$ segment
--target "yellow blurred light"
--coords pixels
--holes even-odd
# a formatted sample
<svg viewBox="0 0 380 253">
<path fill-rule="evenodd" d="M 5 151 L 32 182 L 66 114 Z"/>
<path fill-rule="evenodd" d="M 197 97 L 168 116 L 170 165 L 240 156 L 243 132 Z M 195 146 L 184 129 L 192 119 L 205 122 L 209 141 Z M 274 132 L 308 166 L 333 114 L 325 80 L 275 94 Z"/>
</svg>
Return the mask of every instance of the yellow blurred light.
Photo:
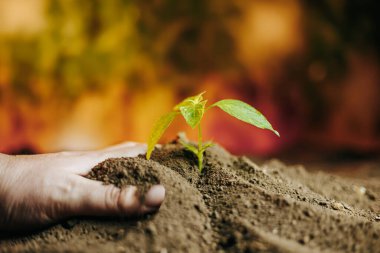
<svg viewBox="0 0 380 253">
<path fill-rule="evenodd" d="M 38 32 L 42 30 L 46 24 L 45 15 L 44 16 L 45 6 L 45 0 L 10 0 L 8 1 L 4 0 L 0 2 L 0 34 L 6 34 L 11 35 L 19 33 L 28 34 L 32 34 Z"/>
<path fill-rule="evenodd" d="M 238 30 L 239 46 L 240 50 L 239 55 L 242 60 L 249 65 L 259 66 L 275 60 L 298 49 L 301 44 L 301 35 L 302 33 L 300 25 L 301 19 L 301 10 L 298 1 L 255 1 L 249 6 L 242 24 Z"/>
</svg>

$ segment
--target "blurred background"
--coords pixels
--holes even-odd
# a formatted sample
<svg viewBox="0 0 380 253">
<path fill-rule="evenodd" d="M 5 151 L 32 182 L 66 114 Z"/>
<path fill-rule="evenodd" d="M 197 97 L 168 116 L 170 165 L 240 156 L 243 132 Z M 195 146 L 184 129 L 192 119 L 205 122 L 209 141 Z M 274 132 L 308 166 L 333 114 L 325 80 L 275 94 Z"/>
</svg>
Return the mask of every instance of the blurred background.
<svg viewBox="0 0 380 253">
<path fill-rule="evenodd" d="M 12 154 L 50 152 L 69 149 L 74 150 L 99 148 L 125 140 L 145 142 L 155 121 L 184 97 L 206 91 L 205 97 L 211 102 L 224 98 L 240 99 L 254 106 L 261 111 L 281 134 L 280 139 L 268 131 L 257 129 L 221 113 L 218 109 L 208 112 L 203 122 L 205 137 L 223 145 L 233 153 L 262 157 L 307 157 L 322 156 L 377 158 L 380 154 L 380 18 L 375 0 L 322 0 L 318 1 L 242 0 L 227 1 L 215 0 L 138 0 L 95 0 L 87 1 L 65 0 L 0 0 L 0 152 Z M 170 141 L 178 131 L 185 130 L 191 138 L 194 134 L 181 119 L 175 121 L 162 141 Z"/>
</svg>

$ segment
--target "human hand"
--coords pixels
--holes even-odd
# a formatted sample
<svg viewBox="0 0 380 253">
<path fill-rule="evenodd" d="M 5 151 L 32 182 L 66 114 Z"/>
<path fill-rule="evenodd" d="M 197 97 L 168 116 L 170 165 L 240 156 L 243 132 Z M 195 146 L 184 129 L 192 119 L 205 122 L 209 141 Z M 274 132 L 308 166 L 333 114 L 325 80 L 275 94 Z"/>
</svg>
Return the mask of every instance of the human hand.
<svg viewBox="0 0 380 253">
<path fill-rule="evenodd" d="M 133 157 L 146 152 L 146 145 L 129 142 L 97 151 L 71 152 L 64 152 L 38 155 L 16 156 L 11 156 L 0 154 L 0 231 L 13 231 L 37 228 L 41 226 L 51 224 L 62 219 L 74 216 L 86 215 L 105 216 L 121 215 L 127 216 L 152 212 L 158 209 L 165 197 L 165 188 L 161 185 L 152 186 L 146 195 L 142 204 L 137 194 L 137 188 L 133 186 L 121 189 L 111 185 L 103 185 L 102 182 L 91 180 L 84 177 L 95 165 L 109 158 L 126 157 Z"/>
</svg>

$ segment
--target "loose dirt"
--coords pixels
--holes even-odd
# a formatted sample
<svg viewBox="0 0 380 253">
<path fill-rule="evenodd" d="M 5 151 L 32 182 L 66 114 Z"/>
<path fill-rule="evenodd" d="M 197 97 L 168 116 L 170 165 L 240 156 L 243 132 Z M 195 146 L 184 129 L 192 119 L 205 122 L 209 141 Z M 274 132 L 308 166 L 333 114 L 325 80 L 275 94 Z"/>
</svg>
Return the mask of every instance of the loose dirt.
<svg viewBox="0 0 380 253">
<path fill-rule="evenodd" d="M 308 172 L 301 166 L 287 166 L 278 161 L 273 160 L 259 166 L 245 157 L 234 157 L 219 146 L 214 146 L 205 152 L 205 167 L 201 176 L 198 172 L 196 158 L 175 142 L 164 146 L 153 153 L 152 160 L 148 161 L 143 157 L 110 159 L 96 166 L 87 177 L 122 187 L 132 184 L 138 186 L 142 195 L 151 185 L 159 183 L 165 186 L 167 193 L 165 201 L 157 213 L 133 219 L 123 218 L 96 219 L 87 217 L 77 218 L 31 235 L 0 240 L 0 252 L 194 252 L 370 252 L 380 252 L 380 183 L 373 181 L 369 182 L 333 176 L 322 172 Z"/>
</svg>

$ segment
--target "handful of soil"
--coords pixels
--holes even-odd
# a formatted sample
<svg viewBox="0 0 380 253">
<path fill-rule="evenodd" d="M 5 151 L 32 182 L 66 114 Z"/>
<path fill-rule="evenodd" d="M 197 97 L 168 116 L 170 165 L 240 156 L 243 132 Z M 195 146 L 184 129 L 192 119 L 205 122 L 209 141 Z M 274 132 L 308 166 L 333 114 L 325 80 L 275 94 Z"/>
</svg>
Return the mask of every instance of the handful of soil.
<svg viewBox="0 0 380 253">
<path fill-rule="evenodd" d="M 106 160 L 94 167 L 86 177 L 90 179 L 101 181 L 105 184 L 113 184 L 119 188 L 123 188 L 129 186 L 137 186 L 139 194 L 141 198 L 143 198 L 152 185 L 160 184 L 160 180 L 154 173 L 153 166 L 142 165 L 145 164 L 141 161 L 146 159 L 137 157 L 131 158 L 125 157 L 127 158 L 114 158 Z"/>
</svg>

